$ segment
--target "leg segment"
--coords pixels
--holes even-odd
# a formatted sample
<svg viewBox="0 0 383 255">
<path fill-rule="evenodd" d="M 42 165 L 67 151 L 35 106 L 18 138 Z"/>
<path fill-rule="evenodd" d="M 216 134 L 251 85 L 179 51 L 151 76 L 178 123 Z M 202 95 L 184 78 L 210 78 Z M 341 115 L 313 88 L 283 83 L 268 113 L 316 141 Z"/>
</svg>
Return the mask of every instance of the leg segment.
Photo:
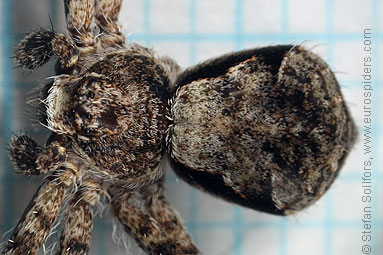
<svg viewBox="0 0 383 255">
<path fill-rule="evenodd" d="M 167 237 L 177 244 L 177 247 L 179 254 L 199 254 L 198 250 L 193 243 L 190 237 L 181 220 L 176 213 L 165 199 L 164 194 L 163 179 L 151 185 L 145 187 L 140 190 L 142 196 L 146 203 L 146 207 L 150 216 L 154 218 L 160 226 L 160 227 L 167 235 Z"/>
<path fill-rule="evenodd" d="M 42 185 L 36 193 L 34 197 L 25 211 L 8 242 L 2 254 L 12 255 L 27 254 L 31 255 L 35 254 L 37 250 L 45 241 L 53 226 L 64 200 L 66 185 L 55 181 L 50 181 L 47 179 Z"/>
<path fill-rule="evenodd" d="M 91 53 L 95 51 L 97 47 L 97 42 L 95 38 L 94 29 L 95 0 L 64 0 L 66 18 L 67 22 L 67 28 L 71 36 L 82 53 Z"/>
<path fill-rule="evenodd" d="M 100 29 L 101 34 L 100 39 L 102 44 L 104 48 L 110 47 L 114 47 L 118 45 L 122 46 L 125 42 L 125 38 L 121 31 L 121 27 L 118 21 L 118 16 L 121 8 L 122 0 L 96 0 L 96 22 Z"/>
<path fill-rule="evenodd" d="M 112 205 L 114 214 L 124 227 L 126 231 L 135 237 L 141 247 L 150 254 L 157 254 L 167 255 L 180 254 L 199 254 L 198 250 L 193 246 L 189 249 L 185 249 L 184 242 L 179 243 L 177 239 L 169 237 L 166 233 L 162 231 L 162 225 L 149 215 L 145 213 L 138 207 L 131 205 L 131 198 L 133 194 L 128 190 L 125 189 L 121 186 L 114 186 L 109 189 L 111 197 Z"/>
<path fill-rule="evenodd" d="M 88 254 L 90 245 L 93 222 L 93 214 L 92 207 L 99 199 L 102 190 L 98 182 L 88 179 L 90 180 L 84 180 L 82 184 L 69 202 L 66 215 L 64 217 L 65 224 L 62 230 L 58 254 L 63 255 L 84 255 Z"/>
</svg>

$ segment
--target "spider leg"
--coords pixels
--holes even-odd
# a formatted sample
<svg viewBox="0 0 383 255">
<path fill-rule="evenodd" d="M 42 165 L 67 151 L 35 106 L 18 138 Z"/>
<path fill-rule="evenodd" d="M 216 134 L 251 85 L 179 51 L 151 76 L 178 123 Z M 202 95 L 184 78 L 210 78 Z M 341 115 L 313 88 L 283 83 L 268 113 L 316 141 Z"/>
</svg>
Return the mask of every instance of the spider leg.
<svg viewBox="0 0 383 255">
<path fill-rule="evenodd" d="M 90 54 L 95 52 L 98 44 L 95 34 L 98 31 L 94 31 L 95 0 L 64 0 L 65 12 L 67 23 L 67 28 L 71 37 L 82 54 Z"/>
<path fill-rule="evenodd" d="M 52 228 L 55 221 L 59 213 L 61 207 L 64 201 L 65 193 L 67 186 L 66 182 L 61 181 L 53 176 L 49 176 L 40 187 L 29 204 L 19 222 L 15 228 L 4 249 L 2 254 L 12 255 L 27 254 L 31 255 L 35 254 L 37 250 L 45 241 Z"/>
<path fill-rule="evenodd" d="M 177 254 L 200 254 L 198 250 L 193 243 L 191 239 L 189 234 L 185 228 L 181 220 L 175 211 L 171 207 L 164 197 L 164 180 L 163 178 L 155 183 L 141 188 L 140 192 L 142 196 L 145 201 L 145 205 L 147 209 L 150 216 L 153 217 L 160 226 L 160 227 L 166 234 L 168 238 L 172 240 L 172 242 L 177 244 Z"/>
<path fill-rule="evenodd" d="M 163 232 L 161 228 L 162 226 L 153 218 L 148 214 L 144 212 L 138 207 L 131 204 L 131 200 L 133 195 L 133 191 L 125 189 L 122 185 L 115 185 L 109 188 L 109 193 L 111 196 L 111 203 L 113 208 L 113 212 L 116 217 L 124 227 L 126 231 L 134 237 L 141 247 L 150 254 L 160 254 L 164 255 L 181 254 L 199 254 L 197 249 L 193 246 L 190 250 L 184 250 L 184 245 L 174 238 L 167 236 L 167 233 Z"/>
<path fill-rule="evenodd" d="M 19 173 L 30 175 L 36 175 L 43 174 L 48 172 L 52 172 L 60 167 L 62 163 L 66 160 L 66 150 L 64 146 L 63 147 L 59 141 L 55 141 L 50 144 L 45 148 L 43 148 L 37 144 L 34 140 L 26 135 L 14 135 L 11 140 L 8 150 L 10 159 L 13 164 L 15 169 Z"/>
<path fill-rule="evenodd" d="M 119 46 L 123 46 L 125 42 L 125 38 L 121 31 L 121 26 L 118 22 L 118 16 L 121 8 L 122 0 L 97 0 L 96 3 L 96 23 L 100 29 L 101 34 L 100 37 L 101 43 L 104 48 Z"/>
<path fill-rule="evenodd" d="M 60 245 L 57 254 L 73 255 L 88 254 L 91 240 L 91 235 L 93 223 L 93 212 L 92 208 L 99 200 L 102 191 L 100 183 L 92 179 L 84 179 L 82 184 L 69 202 L 64 219 L 65 223 L 61 232 Z"/>
</svg>

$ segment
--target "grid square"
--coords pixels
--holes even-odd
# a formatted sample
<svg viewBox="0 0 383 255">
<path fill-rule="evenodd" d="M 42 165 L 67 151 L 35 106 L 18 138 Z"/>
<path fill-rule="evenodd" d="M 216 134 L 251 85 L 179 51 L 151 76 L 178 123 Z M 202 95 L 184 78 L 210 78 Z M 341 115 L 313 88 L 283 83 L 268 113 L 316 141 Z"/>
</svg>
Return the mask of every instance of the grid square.
<svg viewBox="0 0 383 255">
<path fill-rule="evenodd" d="M 321 33 L 325 31 L 326 27 L 326 12 L 325 1 L 321 0 L 308 1 L 302 0 L 290 0 L 289 2 L 288 13 L 290 17 L 296 17 L 289 20 L 289 31 L 293 33 Z"/>
<path fill-rule="evenodd" d="M 130 236 L 126 232 L 120 223 L 114 218 L 107 214 L 100 218 L 95 216 L 94 229 L 92 239 L 92 243 L 90 250 L 90 254 L 105 254 L 112 255 L 135 254 L 145 254 L 142 249 L 138 246 L 136 241 Z"/>
<path fill-rule="evenodd" d="M 286 243 L 287 241 L 286 254 L 289 255 L 303 254 L 318 255 L 325 255 L 325 246 L 324 231 L 321 229 L 311 229 L 296 228 L 292 229 L 289 229 L 286 235 Z M 345 254 L 343 253 L 334 253 L 337 254 Z"/>
<path fill-rule="evenodd" d="M 223 33 L 233 33 L 234 29 L 234 13 L 235 7 L 234 5 L 235 1 L 230 0 L 212 1 L 200 0 L 196 0 L 196 29 L 198 33 L 206 33 L 210 34 Z"/>
<path fill-rule="evenodd" d="M 233 205 L 227 202 L 199 191 L 196 191 L 197 195 L 196 196 L 196 203 L 199 205 L 196 209 L 197 220 L 200 222 L 216 222 L 223 223 L 231 221 L 233 218 L 234 213 L 234 209 Z"/>
<path fill-rule="evenodd" d="M 228 42 L 201 42 L 197 44 L 196 51 L 196 62 L 201 62 L 206 60 L 210 58 L 213 58 L 218 57 L 224 54 L 234 51 L 235 49 L 234 43 Z"/>
<path fill-rule="evenodd" d="M 312 224 L 320 224 L 324 221 L 326 213 L 326 200 L 327 196 L 325 193 L 325 195 L 308 208 L 291 216 L 291 220 L 292 218 L 296 224 L 300 226 L 304 226 Z"/>
<path fill-rule="evenodd" d="M 197 232 L 196 242 L 202 254 L 217 255 L 228 254 L 232 254 L 233 240 L 233 234 L 231 230 L 221 229 L 213 229 L 203 228 Z"/>
<path fill-rule="evenodd" d="M 362 228 L 354 229 L 347 228 L 345 229 L 335 229 L 333 233 L 333 238 L 334 238 L 332 243 L 333 245 L 333 254 L 338 254 L 357 255 L 362 254 L 361 251 L 363 244 L 361 240 L 361 235 Z M 354 241 L 349 241 L 352 240 Z"/>
<path fill-rule="evenodd" d="M 281 8 L 280 1 L 249 0 L 244 0 L 243 5 L 243 22 L 244 20 L 243 28 L 245 33 L 251 33 L 274 34 L 281 32 Z"/>
<path fill-rule="evenodd" d="M 363 68 L 361 65 L 363 64 L 363 58 L 365 57 L 365 53 L 363 51 L 363 46 L 360 41 L 355 42 L 355 41 L 350 42 L 341 42 L 335 43 L 335 56 L 338 56 L 334 60 L 333 66 L 335 71 L 342 72 L 348 72 L 342 76 L 342 80 L 349 81 L 353 81 L 360 80 L 362 76 Z"/>
<path fill-rule="evenodd" d="M 189 195 L 191 191 L 192 188 L 189 186 L 184 182 L 180 180 L 176 182 L 171 182 L 166 183 L 165 188 L 165 196 L 171 205 L 180 216 L 183 221 L 186 222 L 188 221 L 190 209 L 190 203 L 188 203 Z"/>
<path fill-rule="evenodd" d="M 331 191 L 333 195 L 332 197 L 334 206 L 334 212 L 333 217 L 335 221 L 343 222 L 348 221 L 353 221 L 360 220 L 361 215 L 363 211 L 363 208 L 368 204 L 363 204 L 362 199 L 362 185 L 361 181 L 353 181 L 352 180 L 345 182 L 337 182 L 337 184 L 333 186 Z M 359 163 L 360 167 L 363 166 Z"/>
<path fill-rule="evenodd" d="M 176 42 L 178 41 L 164 42 L 154 41 L 151 46 L 157 52 L 159 56 L 167 56 L 171 58 L 176 61 L 176 63 L 182 67 L 182 68 L 186 68 L 190 66 L 191 64 L 190 43 L 186 42 Z"/>
<path fill-rule="evenodd" d="M 273 226 L 277 225 L 280 220 L 280 216 L 269 214 L 259 212 L 252 209 L 246 208 L 245 207 L 242 211 L 243 218 L 246 222 L 250 223 L 254 223 L 256 224 L 260 223 L 269 225 Z"/>
<path fill-rule="evenodd" d="M 358 33 L 358 34 L 366 28 L 371 27 L 372 23 L 371 6 L 371 0 L 360 1 L 338 0 L 334 0 L 334 17 L 337 17 L 334 20 L 334 26 L 335 32 L 344 34 L 347 33 Z"/>
<path fill-rule="evenodd" d="M 359 177 L 361 174 L 361 155 L 364 155 L 363 148 L 363 144 L 361 139 L 358 139 L 352 150 L 348 156 L 343 167 L 342 168 L 340 173 L 340 177 L 345 177 L 353 175 L 357 175 Z M 355 115 L 354 117 L 355 113 L 352 119 L 356 120 Z M 359 130 L 361 130 L 359 124 L 358 126 Z M 334 184 L 337 184 L 336 180 Z"/>
<path fill-rule="evenodd" d="M 280 243 L 280 235 L 278 230 L 273 228 L 261 228 L 253 230 L 248 230 L 244 232 L 242 244 L 242 254 L 247 255 L 257 254 L 268 255 L 274 255 L 281 254 L 281 247 L 277 245 Z"/>
<path fill-rule="evenodd" d="M 151 0 L 150 3 L 150 9 L 149 13 L 150 19 L 150 31 L 154 33 L 167 33 L 171 34 L 182 33 L 186 33 L 190 31 L 189 1 L 169 0 L 165 1 L 161 0 Z"/>
<path fill-rule="evenodd" d="M 123 26 L 123 33 L 127 36 L 131 33 L 140 33 L 144 32 L 145 28 L 144 21 L 144 0 L 125 0 L 122 4 L 120 13 L 119 17 L 119 21 Z"/>
</svg>

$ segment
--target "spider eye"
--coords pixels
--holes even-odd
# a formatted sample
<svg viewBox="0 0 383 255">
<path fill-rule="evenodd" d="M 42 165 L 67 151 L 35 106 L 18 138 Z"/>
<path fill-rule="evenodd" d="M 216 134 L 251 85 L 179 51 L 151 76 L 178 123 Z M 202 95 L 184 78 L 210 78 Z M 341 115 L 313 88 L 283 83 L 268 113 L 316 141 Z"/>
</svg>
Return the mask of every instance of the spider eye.
<svg viewBox="0 0 383 255">
<path fill-rule="evenodd" d="M 75 108 L 71 109 L 71 113 L 74 114 L 76 113 L 75 109 L 73 109 Z"/>
<path fill-rule="evenodd" d="M 94 98 L 95 95 L 94 92 L 91 91 L 87 93 L 87 97 L 91 99 Z"/>
<path fill-rule="evenodd" d="M 87 128 L 86 127 L 84 124 L 81 124 L 81 133 L 87 135 L 91 134 L 90 133 L 90 130 Z"/>
</svg>

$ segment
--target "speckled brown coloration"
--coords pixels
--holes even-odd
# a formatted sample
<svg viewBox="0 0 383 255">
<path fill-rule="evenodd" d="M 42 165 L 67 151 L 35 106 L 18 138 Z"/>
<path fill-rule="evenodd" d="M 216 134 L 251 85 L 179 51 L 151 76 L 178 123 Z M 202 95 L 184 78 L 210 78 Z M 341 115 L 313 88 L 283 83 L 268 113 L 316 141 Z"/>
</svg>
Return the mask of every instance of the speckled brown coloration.
<svg viewBox="0 0 383 255">
<path fill-rule="evenodd" d="M 88 178 L 84 180 L 78 191 L 76 192 L 67 205 L 64 225 L 61 232 L 60 245 L 57 254 L 64 255 L 83 255 L 88 254 L 91 240 L 91 236 L 93 224 L 93 215 L 92 206 L 99 202 L 100 195 L 102 194 L 102 188 L 97 180 L 92 179 Z"/>
<path fill-rule="evenodd" d="M 154 51 L 135 44 L 126 45 L 118 22 L 121 0 L 64 0 L 69 36 L 52 31 L 38 30 L 27 34 L 14 51 L 19 66 L 33 70 L 47 62 L 52 56 L 57 58 L 56 77 L 41 89 L 37 100 L 40 122 L 52 131 L 46 147 L 40 146 L 31 138 L 25 135 L 14 135 L 9 146 L 10 158 L 17 172 L 27 175 L 45 174 L 45 180 L 8 241 L 3 254 L 35 254 L 50 232 L 63 204 L 62 230 L 57 254 L 88 254 L 92 227 L 92 207 L 104 195 L 110 203 L 113 213 L 125 228 L 149 254 L 199 254 L 184 226 L 163 195 L 164 163 L 167 148 L 176 173 L 195 186 L 235 203 L 270 213 L 286 215 L 304 208 L 316 201 L 329 187 L 338 173 L 355 139 L 356 131 L 334 76 L 326 64 L 318 57 L 304 48 L 285 45 L 242 51 L 207 61 L 183 72 L 174 60 L 168 57 L 158 57 Z"/>
<path fill-rule="evenodd" d="M 176 171 L 189 182 L 216 195 L 248 207 L 276 214 L 289 214 L 307 207 L 321 197 L 335 179 L 355 139 L 356 129 L 346 107 L 337 82 L 333 74 L 326 64 L 317 56 L 300 46 L 276 46 L 244 51 L 214 59 L 185 71 L 177 81 L 178 89 L 173 100 L 171 117 L 174 121 L 169 131 L 169 145 Z"/>
<path fill-rule="evenodd" d="M 2 254 L 12 255 L 15 254 L 35 254 L 37 250 L 45 241 L 59 213 L 60 208 L 64 200 L 66 185 L 55 181 L 50 182 L 47 180 L 36 193 L 14 231 L 8 241 Z"/>
<path fill-rule="evenodd" d="M 181 220 L 175 211 L 174 211 L 166 200 L 164 194 L 164 181 L 163 179 L 151 185 L 145 186 L 141 188 L 140 193 L 144 201 L 149 215 L 159 224 L 159 228 L 164 231 L 168 239 L 167 243 L 177 243 L 177 245 L 174 252 L 166 251 L 171 254 L 199 254 L 199 252 L 192 242 L 188 233 Z"/>
<path fill-rule="evenodd" d="M 157 57 L 153 51 L 135 44 L 125 45 L 117 19 L 121 4 L 120 0 L 89 1 L 65 0 L 65 7 L 69 37 L 53 31 L 33 31 L 25 37 L 15 49 L 15 57 L 21 67 L 33 70 L 45 63 L 52 57 L 57 57 L 56 71 L 57 75 L 52 82 L 43 87 L 37 99 L 41 123 L 53 132 L 45 147 L 40 146 L 32 139 L 25 135 L 15 136 L 10 145 L 10 157 L 18 172 L 26 174 L 45 174 L 48 185 L 60 185 L 70 190 L 66 194 L 67 205 L 63 207 L 62 229 L 58 254 L 85 254 L 89 252 L 92 221 L 92 207 L 107 190 L 113 190 L 110 185 L 118 187 L 128 195 L 140 192 L 140 188 L 156 183 L 163 186 L 163 158 L 166 150 L 165 137 L 169 122 L 167 117 L 168 109 L 168 101 L 171 96 L 169 87 L 173 86 L 180 67 L 168 57 Z M 145 225 L 145 219 L 150 219 L 149 225 L 156 234 L 151 235 L 150 246 L 146 242 L 147 232 L 129 230 L 145 249 L 153 255 L 161 251 L 172 254 L 182 252 L 193 254 L 198 253 L 181 222 L 161 195 L 161 199 L 151 199 L 151 194 L 146 194 L 139 207 L 131 207 L 118 199 L 111 201 L 115 214 L 124 226 L 128 223 L 125 214 L 139 221 L 132 226 Z M 33 255 L 46 238 L 35 240 L 32 236 L 33 250 L 27 251 L 25 246 L 15 247 L 21 244 L 16 243 L 13 250 L 6 249 L 7 254 L 16 254 L 15 250 Z M 30 218 L 22 218 L 20 225 L 31 226 Z M 158 217 L 159 206 L 163 206 L 164 218 Z M 45 230 L 44 234 L 50 233 L 55 217 L 52 223 Z M 158 222 L 149 213 L 157 212 Z M 59 206 L 52 218 L 57 216 Z M 57 195 L 53 191 L 52 200 Z M 158 234 L 163 237 L 157 240 Z M 112 198 L 117 196 L 112 192 Z M 37 227 L 35 232 L 41 232 Z M 165 228 L 159 230 L 158 226 Z"/>
<path fill-rule="evenodd" d="M 132 193 L 121 186 L 117 185 L 112 186 L 108 191 L 111 196 L 113 211 L 118 220 L 122 223 L 126 231 L 132 235 L 137 241 L 142 249 L 153 255 L 194 254 L 200 254 L 198 250 L 192 242 L 185 228 L 176 214 L 164 199 L 162 192 L 163 181 L 161 180 L 157 183 L 143 187 L 140 191 L 141 196 L 145 203 L 146 212 L 132 204 Z"/>
<path fill-rule="evenodd" d="M 100 29 L 101 34 L 100 39 L 103 48 L 110 47 L 115 47 L 118 45 L 123 46 L 125 42 L 125 38 L 121 31 L 121 26 L 118 22 L 118 16 L 121 8 L 122 0 L 104 0 L 102 1 L 96 1 L 96 23 Z"/>
</svg>

